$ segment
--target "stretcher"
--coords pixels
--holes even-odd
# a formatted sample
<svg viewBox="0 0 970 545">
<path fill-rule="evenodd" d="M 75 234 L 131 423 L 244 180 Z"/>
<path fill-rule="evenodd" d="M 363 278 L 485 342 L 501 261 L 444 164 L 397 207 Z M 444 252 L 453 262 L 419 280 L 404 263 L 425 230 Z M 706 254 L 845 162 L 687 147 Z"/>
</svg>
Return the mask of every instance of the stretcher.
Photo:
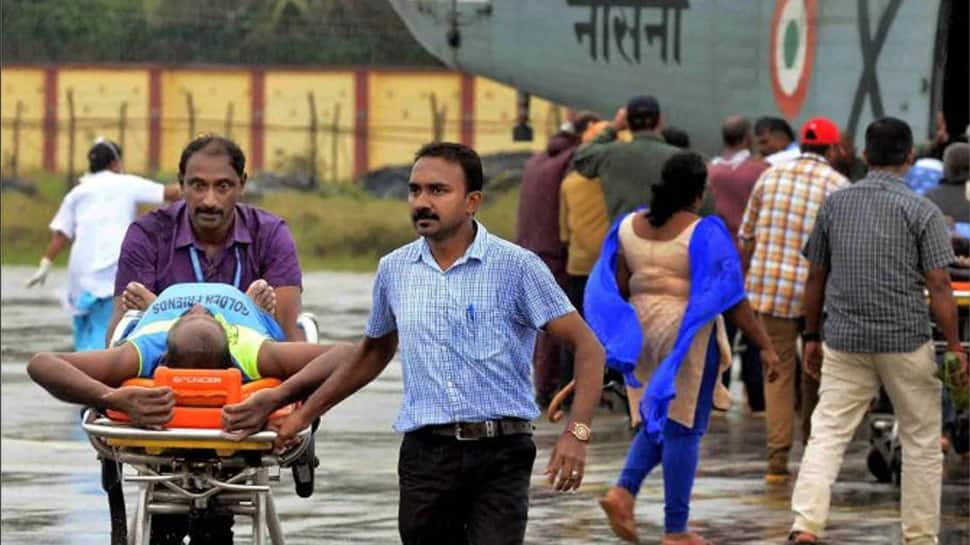
<svg viewBox="0 0 970 545">
<path fill-rule="evenodd" d="M 902 448 L 899 436 L 899 426 L 886 395 L 882 392 L 869 416 L 870 446 L 867 456 L 867 466 L 870 471 L 880 482 L 900 484 L 902 467 Z M 970 351 L 970 282 L 954 281 L 951 285 L 958 312 L 958 332 L 961 344 L 965 351 Z M 962 454 L 970 450 L 970 414 L 965 410 L 956 410 L 954 416 L 953 428 L 946 431 L 956 452 Z M 934 348 L 938 357 L 942 358 L 947 350 L 947 345 L 939 330 L 934 325 L 933 338 Z"/>
<path fill-rule="evenodd" d="M 293 442 L 282 451 L 274 450 L 277 433 L 268 428 L 239 441 L 223 438 L 221 428 L 221 406 L 239 402 L 256 391 L 277 386 L 278 379 L 263 379 L 242 385 L 241 373 L 236 369 L 204 370 L 159 368 L 152 379 L 131 379 L 122 386 L 169 386 L 175 394 L 176 402 L 173 418 L 163 428 L 149 429 L 132 426 L 124 413 L 109 410 L 102 414 L 92 409 L 83 410 L 82 425 L 102 464 L 102 486 L 108 495 L 111 520 L 111 545 L 150 545 L 153 516 L 159 514 L 185 514 L 193 517 L 203 513 L 240 515 L 252 517 L 252 544 L 284 545 L 284 539 L 270 484 L 279 481 L 283 468 L 292 469 L 297 495 L 307 497 L 313 493 L 315 460 L 312 429 L 308 427 L 298 433 Z M 131 519 L 127 517 L 123 488 L 126 482 L 138 485 L 137 499 Z M 300 317 L 308 339 L 317 339 L 316 322 L 309 314 Z M 141 314 L 129 311 L 115 330 L 118 338 Z M 294 406 L 287 406 L 270 416 L 271 424 L 292 412 Z M 123 471 L 126 464 L 132 471 Z"/>
</svg>

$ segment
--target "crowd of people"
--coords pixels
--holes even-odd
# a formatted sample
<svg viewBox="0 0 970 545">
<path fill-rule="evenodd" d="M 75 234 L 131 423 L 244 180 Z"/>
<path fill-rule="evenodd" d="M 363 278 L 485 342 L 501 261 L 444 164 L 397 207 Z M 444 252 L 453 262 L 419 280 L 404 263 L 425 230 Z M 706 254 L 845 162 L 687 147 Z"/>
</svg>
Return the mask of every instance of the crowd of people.
<svg viewBox="0 0 970 545">
<path fill-rule="evenodd" d="M 942 122 L 937 138 L 916 151 L 909 126 L 894 118 L 875 120 L 866 132 L 864 157 L 857 157 L 853 138 L 826 117 L 809 118 L 796 133 L 784 118 L 763 117 L 753 122 L 740 115 L 727 116 L 722 125 L 723 152 L 709 161 L 686 151 L 690 140 L 682 131 L 666 129 L 657 98 L 635 97 L 607 124 L 584 112 L 525 166 L 518 243 L 533 250 L 556 247 L 556 264 L 570 264 L 561 284 L 568 293 L 583 292 L 586 298 L 571 296 L 605 347 L 610 369 L 626 374 L 631 426 L 637 430 L 623 472 L 600 502 L 616 535 L 637 541 L 634 502 L 644 476 L 658 463 L 664 467 L 665 543 L 707 543 L 687 530 L 687 515 L 699 441 L 712 410 L 727 409 L 734 347 L 741 347 L 740 368 L 749 415 L 765 415 L 765 481 L 780 484 L 792 479 L 789 465 L 797 413 L 806 450 L 792 502 L 796 517 L 790 543 L 814 543 L 823 531 L 829 491 L 848 441 L 882 385 L 897 410 L 904 442 L 903 531 L 907 543 L 934 543 L 938 525 L 941 455 L 940 390 L 931 335 L 933 321 L 947 348 L 967 363 L 959 337 L 949 278 L 962 279 L 967 267 L 970 198 L 966 193 L 969 145 L 964 134 L 951 141 Z M 569 360 L 553 351 L 535 354 L 537 398 L 541 404 L 570 380 Z M 706 278 L 703 271 L 736 271 L 737 277 Z M 631 335 L 624 319 L 638 322 L 642 335 Z M 560 216 L 542 215 L 558 201 Z M 713 314 L 698 318 L 701 307 Z"/>
<path fill-rule="evenodd" d="M 304 402 L 276 429 L 279 446 L 379 375 L 397 352 L 402 362 L 404 396 L 394 429 L 403 434 L 399 462 L 399 530 L 403 543 L 522 543 L 528 516 L 530 478 L 536 455 L 532 423 L 555 392 L 571 382 L 575 390 L 567 421 L 544 470 L 556 491 L 578 490 L 585 476 L 587 443 L 607 372 L 625 380 L 634 437 L 616 484 L 599 501 L 615 534 L 636 542 L 635 498 L 645 477 L 659 464 L 664 474 L 664 545 L 710 543 L 689 528 L 690 500 L 703 436 L 713 412 L 731 406 L 728 388 L 735 347 L 745 345 L 741 374 L 750 413 L 766 413 L 765 478 L 770 483 L 787 481 L 796 409 L 800 407 L 805 449 L 791 504 L 796 517 L 787 543 L 815 543 L 823 533 L 832 484 L 853 431 L 882 385 L 896 408 L 903 445 L 903 534 L 907 544 L 936 543 L 942 474 L 940 392 L 931 334 L 931 320 L 967 373 L 948 269 L 965 243 L 966 206 L 941 209 L 906 185 L 915 154 L 911 129 L 897 118 L 876 119 L 866 130 L 862 167 L 847 137 L 826 117 L 810 118 L 797 133 L 783 119 L 731 116 L 723 122 L 724 153 L 709 161 L 691 150 L 688 134 L 667 128 L 656 97 L 634 97 L 609 123 L 582 112 L 527 163 L 523 174 L 517 245 L 495 236 L 474 217 L 484 197 L 481 160 L 475 150 L 457 143 L 430 143 L 417 152 L 408 184 L 408 210 L 418 239 L 381 258 L 374 283 L 371 313 L 361 343 L 327 345 L 307 344 L 297 324 L 302 278 L 295 244 L 284 219 L 238 201 L 247 179 L 243 151 L 228 138 L 202 135 L 185 146 L 177 169 L 179 201 L 133 220 L 136 202 L 159 202 L 171 192 L 138 178 L 118 192 L 121 150 L 111 144 L 111 161 L 91 162 L 92 175 L 69 194 L 51 227 L 55 240 L 30 283 L 43 282 L 55 254 L 72 241 L 71 278 L 92 274 L 86 230 L 98 228 L 90 212 L 115 206 L 117 249 L 98 262 L 97 279 L 111 278 L 112 289 L 82 286 L 69 301 L 76 312 L 81 297 L 110 298 L 111 313 L 98 311 L 101 341 L 76 345 L 78 353 L 38 353 L 27 367 L 32 378 L 61 400 L 128 412 L 134 425 L 156 425 L 170 418 L 176 400 L 168 388 L 125 388 L 125 379 L 150 375 L 155 367 L 239 367 L 245 380 L 276 376 L 283 384 L 223 409 L 224 432 L 238 439 L 259 430 L 273 411 L 298 399 Z M 152 543 L 231 543 L 233 518 L 203 514 L 161 516 L 152 527 Z M 927 194 L 951 205 L 967 176 L 967 144 L 954 143 L 939 152 L 943 166 L 934 185 L 920 178 Z M 147 311 L 116 347 L 105 344 L 125 310 Z"/>
</svg>

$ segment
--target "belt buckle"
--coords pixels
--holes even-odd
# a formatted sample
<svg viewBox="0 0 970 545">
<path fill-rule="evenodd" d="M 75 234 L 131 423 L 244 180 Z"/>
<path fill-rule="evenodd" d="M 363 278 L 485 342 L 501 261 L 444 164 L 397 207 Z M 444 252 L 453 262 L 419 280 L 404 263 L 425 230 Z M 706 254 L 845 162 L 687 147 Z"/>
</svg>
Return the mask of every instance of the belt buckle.
<svg viewBox="0 0 970 545">
<path fill-rule="evenodd" d="M 498 429 L 497 422 L 493 420 L 488 420 L 484 422 L 485 426 L 485 436 L 488 438 L 495 438 L 498 434 Z"/>
<path fill-rule="evenodd" d="M 460 422 L 455 422 L 455 438 L 459 441 L 475 441 L 478 439 L 474 437 L 462 437 L 462 428 Z"/>
</svg>

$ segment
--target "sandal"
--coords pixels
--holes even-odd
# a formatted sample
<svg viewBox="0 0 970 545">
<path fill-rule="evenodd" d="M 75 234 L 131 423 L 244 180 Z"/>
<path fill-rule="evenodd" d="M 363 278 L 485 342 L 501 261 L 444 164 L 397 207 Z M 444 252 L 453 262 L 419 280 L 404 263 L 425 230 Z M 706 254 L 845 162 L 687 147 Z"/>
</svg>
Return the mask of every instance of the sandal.
<svg viewBox="0 0 970 545">
<path fill-rule="evenodd" d="M 785 545 L 814 545 L 818 544 L 817 537 L 808 532 L 802 531 L 792 531 L 789 535 Z"/>
</svg>

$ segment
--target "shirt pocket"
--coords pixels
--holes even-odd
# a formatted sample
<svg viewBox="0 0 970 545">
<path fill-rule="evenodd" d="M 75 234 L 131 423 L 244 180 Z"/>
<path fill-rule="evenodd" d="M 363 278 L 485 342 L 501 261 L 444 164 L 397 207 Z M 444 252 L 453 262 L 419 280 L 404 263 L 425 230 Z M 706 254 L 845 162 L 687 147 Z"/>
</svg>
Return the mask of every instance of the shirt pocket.
<svg viewBox="0 0 970 545">
<path fill-rule="evenodd" d="M 507 333 L 507 312 L 498 306 L 468 304 L 460 309 L 458 322 L 462 324 L 463 352 L 472 360 L 487 360 L 495 358 L 505 349 Z"/>
</svg>

